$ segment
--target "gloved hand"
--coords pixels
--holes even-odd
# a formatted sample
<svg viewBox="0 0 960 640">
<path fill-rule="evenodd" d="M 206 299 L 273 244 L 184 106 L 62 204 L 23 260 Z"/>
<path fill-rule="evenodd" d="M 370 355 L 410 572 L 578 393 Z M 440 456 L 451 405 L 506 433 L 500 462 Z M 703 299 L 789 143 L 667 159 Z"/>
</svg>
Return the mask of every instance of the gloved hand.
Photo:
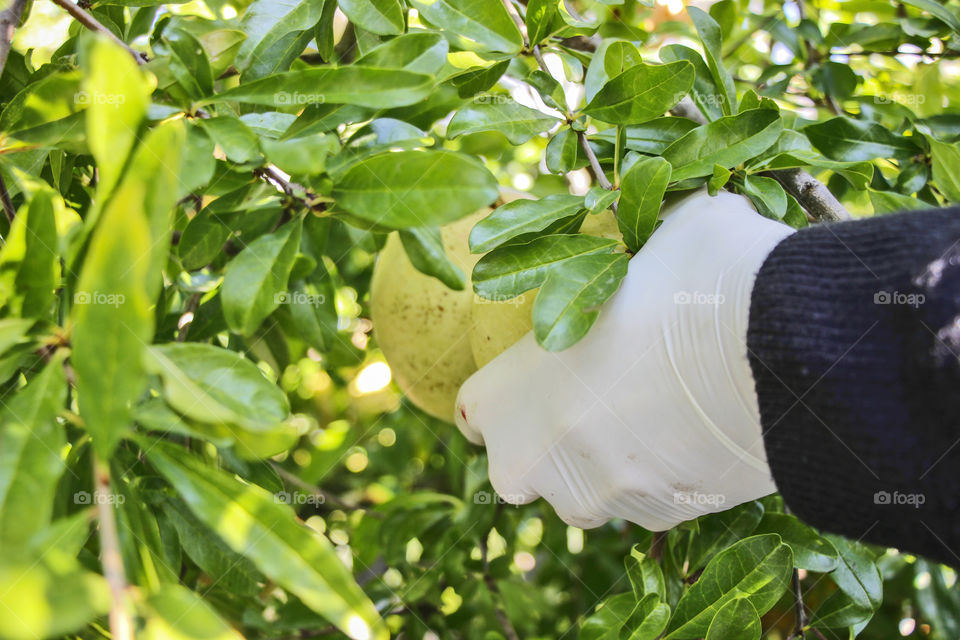
<svg viewBox="0 0 960 640">
<path fill-rule="evenodd" d="M 724 192 L 713 198 L 700 191 L 667 208 L 662 226 L 632 260 L 621 288 L 603 308 L 595 325 L 583 340 L 561 353 L 546 352 L 529 334 L 467 380 L 459 392 L 456 417 L 459 428 L 473 442 L 487 446 L 491 484 L 504 500 L 519 505 L 543 496 L 566 523 L 584 528 L 598 526 L 612 518 L 624 518 L 651 530 L 665 530 L 696 516 L 729 508 L 775 491 L 764 449 L 753 379 L 747 357 L 746 338 L 751 290 L 759 268 L 774 246 L 793 231 L 785 225 L 759 216 L 746 198 Z"/>
</svg>

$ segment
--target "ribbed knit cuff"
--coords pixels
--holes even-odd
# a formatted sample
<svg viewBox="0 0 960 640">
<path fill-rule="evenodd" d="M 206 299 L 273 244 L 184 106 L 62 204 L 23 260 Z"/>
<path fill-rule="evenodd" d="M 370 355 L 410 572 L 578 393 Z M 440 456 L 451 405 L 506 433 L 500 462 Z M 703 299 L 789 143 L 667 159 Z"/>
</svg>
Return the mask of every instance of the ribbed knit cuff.
<svg viewBox="0 0 960 640">
<path fill-rule="evenodd" d="M 784 239 L 765 260 L 753 289 L 747 343 L 757 391 L 767 453 L 775 481 L 788 506 L 809 524 L 853 538 L 923 554 L 956 566 L 960 560 L 960 208 L 907 213 L 858 221 L 811 227 Z"/>
</svg>

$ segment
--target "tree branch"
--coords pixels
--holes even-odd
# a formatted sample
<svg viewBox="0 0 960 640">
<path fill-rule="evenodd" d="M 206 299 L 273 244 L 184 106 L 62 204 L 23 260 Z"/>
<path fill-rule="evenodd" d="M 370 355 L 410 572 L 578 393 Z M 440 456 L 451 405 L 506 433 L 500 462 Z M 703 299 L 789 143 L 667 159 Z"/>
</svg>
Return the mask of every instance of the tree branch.
<svg viewBox="0 0 960 640">
<path fill-rule="evenodd" d="M 803 597 L 802 588 L 799 576 L 799 570 L 794 567 L 792 581 L 795 600 L 796 624 L 797 633 L 799 638 L 805 639 L 805 634 L 804 629 L 807 623 Z"/>
<path fill-rule="evenodd" d="M 74 19 L 89 30 L 103 34 L 117 44 L 127 50 L 134 58 L 138 64 L 142 64 L 147 61 L 145 55 L 135 50 L 117 36 L 101 23 L 93 16 L 82 8 L 69 0 L 50 0 L 55 4 L 67 11 Z"/>
<path fill-rule="evenodd" d="M 127 583 L 121 553 L 111 489 L 109 468 L 95 458 L 94 465 L 94 502 L 97 506 L 101 552 L 101 562 L 105 578 L 109 586 L 112 603 L 109 615 L 109 623 L 112 640 L 133 640 L 133 621 L 127 606 Z"/>
<path fill-rule="evenodd" d="M 11 48 L 15 30 L 21 19 L 27 0 L 12 0 L 8 8 L 0 13 L 0 75 L 1 75 Z"/>
<path fill-rule="evenodd" d="M 815 220 L 832 222 L 851 219 L 851 215 L 823 183 L 807 172 L 801 169 L 792 169 L 772 170 L 765 173 L 779 182 Z M 690 98 L 686 97 L 671 110 L 672 115 L 686 118 L 705 125 L 707 120 Z"/>
</svg>

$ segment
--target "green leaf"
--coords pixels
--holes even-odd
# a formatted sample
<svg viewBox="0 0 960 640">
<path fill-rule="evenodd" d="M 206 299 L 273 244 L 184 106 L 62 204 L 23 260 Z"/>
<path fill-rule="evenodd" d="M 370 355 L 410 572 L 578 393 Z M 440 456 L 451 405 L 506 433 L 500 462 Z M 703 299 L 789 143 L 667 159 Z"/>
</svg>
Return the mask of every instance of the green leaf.
<svg viewBox="0 0 960 640">
<path fill-rule="evenodd" d="M 569 128 L 563 128 L 548 142 L 545 152 L 545 161 L 548 170 L 553 173 L 566 173 L 582 166 L 586 166 L 587 162 L 581 150 L 577 134 Z"/>
<path fill-rule="evenodd" d="M 917 8 L 928 12 L 948 25 L 955 32 L 960 36 L 960 19 L 955 12 L 943 2 L 935 0 L 904 0 L 904 4 L 912 5 Z"/>
<path fill-rule="evenodd" d="M 259 237 L 251 243 L 229 263 L 225 272 L 221 293 L 224 316 L 231 330 L 242 335 L 252 335 L 263 322 L 282 303 L 278 297 L 285 289 L 300 241 L 301 221 L 297 219 L 285 225 L 276 231 Z"/>
<path fill-rule="evenodd" d="M 445 284 L 448 288 L 459 291 L 464 289 L 466 284 L 465 275 L 459 267 L 449 260 L 444 250 L 442 234 L 438 227 L 412 227 L 398 232 L 405 251 L 412 265 L 419 271 L 425 274 L 436 278 Z"/>
<path fill-rule="evenodd" d="M 634 545 L 631 549 L 630 553 L 624 560 L 627 575 L 633 589 L 634 596 L 639 602 L 645 595 L 656 594 L 662 599 L 666 597 L 666 589 L 662 570 L 658 561 L 638 550 L 638 545 Z"/>
<path fill-rule="evenodd" d="M 730 170 L 719 165 L 715 165 L 713 174 L 708 183 L 708 192 L 711 196 L 715 196 L 729 181 L 732 175 Z"/>
<path fill-rule="evenodd" d="M 931 148 L 932 172 L 933 179 L 937 187 L 951 203 L 960 203 L 960 146 L 942 142 L 930 136 L 928 140 Z"/>
<path fill-rule="evenodd" d="M 640 599 L 620 633 L 619 640 L 655 640 L 660 637 L 670 619 L 670 607 L 656 594 L 651 593 Z"/>
<path fill-rule="evenodd" d="M 309 607 L 327 619 L 352 638 L 384 639 L 389 637 L 377 611 L 354 581 L 327 539 L 298 522 L 293 511 L 261 487 L 240 482 L 230 475 L 201 463 L 181 449 L 163 442 L 146 442 L 143 447 L 149 461 L 173 486 L 197 517 L 216 532 L 234 551 L 248 557 L 264 575 L 295 595 Z"/>
<path fill-rule="evenodd" d="M 584 112 L 601 121 L 622 125 L 642 123 L 661 116 L 680 101 L 690 91 L 694 78 L 693 66 L 688 62 L 681 61 L 662 65 L 637 64 L 607 82 L 585 108 Z"/>
<path fill-rule="evenodd" d="M 112 197 L 93 234 L 74 294 L 72 314 L 72 363 L 75 370 L 79 408 L 98 455 L 105 461 L 130 425 L 131 419 L 130 405 L 142 391 L 146 381 L 142 353 L 152 340 L 154 325 L 150 292 L 151 260 L 145 259 L 154 249 L 151 227 L 144 210 L 147 186 L 144 182 L 150 176 L 139 176 L 123 182 Z"/>
<path fill-rule="evenodd" d="M 627 273 L 628 257 L 624 254 L 607 255 L 585 255 L 560 263 L 550 270 L 536 298 L 533 310 L 533 327 L 538 343 L 549 351 L 560 351 L 578 342 L 589 330 L 599 315 L 601 306 L 616 292 Z"/>
<path fill-rule="evenodd" d="M 25 558 L 15 562 L 0 564 L 0 609 L 5 613 L 0 618 L 0 636 L 7 640 L 36 640 L 40 638 L 56 637 L 80 631 L 83 627 L 109 611 L 111 600 L 106 580 L 100 575 L 81 569 L 77 563 L 71 562 L 65 567 L 48 567 L 46 562 L 29 562 Z"/>
<path fill-rule="evenodd" d="M 718 610 L 716 615 L 710 623 L 705 640 L 759 640 L 762 632 L 761 622 L 756 610 L 748 598 L 736 598 L 729 601 Z"/>
<path fill-rule="evenodd" d="M 728 100 L 726 94 L 718 88 L 711 72 L 703 58 L 697 51 L 680 44 L 673 44 L 662 47 L 659 52 L 660 59 L 665 62 L 685 60 L 693 64 L 695 71 L 695 78 L 691 93 L 692 100 L 704 115 L 708 121 L 713 121 L 725 116 L 724 107 Z"/>
<path fill-rule="evenodd" d="M 122 170 L 137 140 L 138 132 L 149 102 L 150 89 L 135 62 L 127 51 L 104 37 L 94 37 L 85 52 L 83 94 L 79 94 L 76 99 L 87 102 L 86 119 L 87 143 L 96 159 L 100 178 L 97 191 L 105 195 L 110 193 L 119 181 Z"/>
<path fill-rule="evenodd" d="M 721 608 L 730 601 L 737 598 L 745 598 L 761 616 L 773 606 L 788 587 L 793 565 L 791 549 L 775 534 L 765 534 L 744 539 L 723 550 L 707 565 L 698 581 L 693 584 L 679 600 L 665 638 L 676 640 L 702 637 L 707 633 L 710 623 Z"/>
<path fill-rule="evenodd" d="M 777 533 L 782 539 L 793 551 L 795 567 L 810 571 L 826 573 L 835 569 L 838 562 L 838 554 L 836 548 L 825 538 L 821 536 L 813 529 L 792 515 L 772 512 L 766 512 L 755 529 L 755 534 L 768 533 Z"/>
<path fill-rule="evenodd" d="M 57 483 L 65 467 L 60 454 L 66 443 L 65 433 L 56 420 L 66 401 L 66 380 L 63 368 L 63 353 L 54 357 L 47 366 L 7 403 L 0 417 L 0 546 L 4 551 L 23 550 L 26 542 L 50 523 Z"/>
<path fill-rule="evenodd" d="M 476 254 L 485 253 L 522 234 L 542 231 L 555 222 L 574 216 L 584 209 L 584 197 L 556 194 L 537 200 L 521 199 L 510 202 L 499 207 L 475 225 L 470 233 L 469 244 L 471 252 Z"/>
<path fill-rule="evenodd" d="M 829 534 L 824 536 L 839 551 L 839 561 L 835 570 L 829 574 L 838 587 L 860 607 L 876 610 L 882 602 L 882 578 L 870 551 L 860 543 L 838 536 Z"/>
<path fill-rule="evenodd" d="M 843 115 L 823 122 L 809 125 L 802 130 L 814 146 L 827 157 L 839 161 L 855 162 L 872 160 L 876 158 L 888 158 L 905 159 L 920 153 L 920 149 L 909 139 L 891 132 L 888 128 L 878 123 L 854 120 Z"/>
<path fill-rule="evenodd" d="M 601 607 L 581 624 L 577 640 L 618 640 L 620 631 L 635 609 L 637 605 L 632 593 L 623 593 L 605 599 Z"/>
<path fill-rule="evenodd" d="M 621 191 L 617 214 L 618 225 L 628 249 L 635 254 L 645 244 L 655 229 L 660 209 L 666 189 L 671 180 L 672 167 L 669 162 L 660 157 L 643 158 L 630 167 L 622 176 Z"/>
<path fill-rule="evenodd" d="M 525 19 L 530 45 L 537 45 L 551 34 L 555 29 L 554 25 L 558 20 L 558 8 L 556 0 L 530 0 L 527 4 Z"/>
<path fill-rule="evenodd" d="M 404 35 L 391 39 L 370 51 L 357 60 L 356 64 L 368 67 L 377 67 L 394 69 L 398 68 L 425 74 L 437 74 L 446 63 L 449 46 L 447 41 L 439 32 L 413 31 Z"/>
<path fill-rule="evenodd" d="M 167 517 L 174 527 L 183 550 L 192 561 L 219 586 L 237 595 L 255 596 L 262 588 L 260 584 L 264 579 L 262 575 L 248 559 L 233 550 L 190 512 L 182 502 L 167 498 L 162 504 L 163 513 Z"/>
<path fill-rule="evenodd" d="M 611 252 L 618 243 L 614 240 L 584 235 L 546 235 L 524 244 L 510 245 L 496 249 L 482 257 L 474 268 L 472 276 L 474 291 L 483 297 L 492 300 L 513 298 L 529 290 L 539 287 L 545 279 L 549 270 L 558 264 L 579 256 Z"/>
<path fill-rule="evenodd" d="M 256 0 L 246 9 L 240 27 L 247 37 L 240 46 L 234 65 L 242 72 L 241 79 L 245 82 L 287 70 L 291 64 L 302 52 L 314 34 L 313 28 L 321 19 L 324 6 L 323 0 L 306 0 L 283 2 L 272 0 Z"/>
<path fill-rule="evenodd" d="M 356 25 L 370 32 L 381 35 L 398 35 L 403 33 L 405 26 L 405 12 L 401 0 L 339 0 L 339 6 L 346 16 Z"/>
<path fill-rule="evenodd" d="M 472 42 L 482 50 L 516 54 L 520 52 L 523 46 L 523 39 L 517 27 L 501 2 L 492 2 L 488 0 L 411 0 L 410 4 L 429 22 L 445 30 L 451 36 L 470 40 L 463 43 L 468 49 Z"/>
<path fill-rule="evenodd" d="M 499 195 L 496 179 L 480 161 L 470 156 L 448 151 L 402 151 L 377 154 L 356 164 L 334 185 L 333 196 L 339 206 L 352 214 L 370 222 L 392 228 L 403 228 L 447 224 L 494 202 Z"/>
<path fill-rule="evenodd" d="M 409 105 L 418 103 L 428 96 L 433 87 L 433 78 L 428 75 L 400 69 L 376 68 L 350 65 L 345 67 L 331 68 L 327 67 L 296 70 L 272 75 L 233 87 L 210 98 L 205 102 L 220 102 L 233 101 L 274 107 L 297 106 L 301 107 L 312 104 L 343 103 L 372 108 L 390 108 Z"/>
<path fill-rule="evenodd" d="M 260 138 L 260 144 L 269 161 L 290 175 L 314 175 L 324 172 L 327 157 L 339 151 L 339 141 L 335 135 L 315 134 L 310 136 L 280 140 L 272 140 L 268 138 Z"/>
<path fill-rule="evenodd" d="M 871 620 L 874 610 L 870 607 L 865 607 L 857 603 L 842 591 L 834 591 L 816 610 L 813 614 L 810 622 L 811 626 L 823 628 L 845 628 Z"/>
<path fill-rule="evenodd" d="M 621 193 L 619 190 L 608 190 L 599 186 L 595 186 L 590 189 L 585 197 L 584 203 L 587 208 L 590 215 L 595 215 L 609 208 L 619 200 Z"/>
<path fill-rule="evenodd" d="M 34 194 L 27 207 L 22 208 L 14 220 L 0 252 L 0 305 L 7 305 L 12 314 L 20 316 L 44 318 L 49 314 L 60 275 L 60 265 L 57 253 L 58 241 L 55 209 L 64 209 L 61 197 L 48 189 L 41 189 Z"/>
<path fill-rule="evenodd" d="M 560 121 L 556 118 L 542 113 L 537 110 L 524 106 L 507 97 L 501 101 L 479 103 L 475 102 L 459 109 L 450 122 L 447 131 L 448 138 L 455 138 L 461 135 L 485 131 L 497 131 L 504 134 L 513 145 L 520 145 L 540 133 L 547 131 Z"/>
<path fill-rule="evenodd" d="M 743 112 L 734 116 L 728 116 L 694 129 L 672 144 L 662 154 L 673 166 L 672 180 L 679 181 L 713 174 L 715 167 L 732 168 L 760 154 L 777 140 L 783 127 L 779 113 L 769 109 L 757 109 Z"/>
<path fill-rule="evenodd" d="M 160 376 L 165 400 L 180 413 L 194 420 L 207 423 L 227 425 L 258 432 L 265 432 L 279 428 L 289 415 L 289 405 L 283 392 L 268 380 L 258 368 L 241 354 L 211 345 L 198 343 L 172 343 L 149 347 L 146 358 L 151 372 Z"/>
<path fill-rule="evenodd" d="M 222 619 L 208 602 L 192 591 L 177 584 L 165 584 L 159 590 L 148 597 L 141 607 L 141 613 L 146 619 L 146 623 L 142 631 L 138 631 L 138 636 L 148 640 L 244 640 L 242 636 Z"/>
<path fill-rule="evenodd" d="M 759 501 L 752 501 L 725 511 L 704 516 L 697 520 L 699 531 L 689 545 L 689 572 L 693 572 L 701 568 L 721 551 L 737 541 L 752 534 L 763 516 L 765 510 Z"/>
<path fill-rule="evenodd" d="M 667 147 L 678 139 L 698 126 L 696 122 L 685 118 L 667 116 L 667 117 L 658 118 L 642 124 L 629 126 L 625 128 L 626 139 L 625 148 L 631 150 L 652 155 L 660 155 Z M 612 144 L 615 142 L 615 127 L 591 136 L 591 138 L 604 140 Z"/>
<path fill-rule="evenodd" d="M 214 142 L 218 145 L 229 160 L 241 164 L 260 161 L 261 156 L 258 136 L 252 131 L 239 119 L 227 116 L 200 120 L 200 125 Z"/>
<path fill-rule="evenodd" d="M 721 90 L 721 107 L 724 114 L 728 116 L 733 114 L 737 104 L 737 92 L 732 76 L 723 64 L 722 47 L 722 34 L 719 24 L 706 12 L 696 7 L 688 7 L 688 13 L 695 26 L 704 46 L 707 65 L 714 79 L 715 85 Z"/>
<path fill-rule="evenodd" d="M 744 179 L 743 193 L 749 197 L 759 212 L 766 217 L 779 220 L 783 218 L 787 211 L 787 195 L 782 186 L 773 178 L 755 175 L 747 175 Z"/>
<path fill-rule="evenodd" d="M 913 211 L 932 208 L 932 205 L 919 199 L 892 191 L 880 191 L 869 189 L 868 194 L 875 214 L 882 214 L 893 213 L 903 211 Z"/>
</svg>

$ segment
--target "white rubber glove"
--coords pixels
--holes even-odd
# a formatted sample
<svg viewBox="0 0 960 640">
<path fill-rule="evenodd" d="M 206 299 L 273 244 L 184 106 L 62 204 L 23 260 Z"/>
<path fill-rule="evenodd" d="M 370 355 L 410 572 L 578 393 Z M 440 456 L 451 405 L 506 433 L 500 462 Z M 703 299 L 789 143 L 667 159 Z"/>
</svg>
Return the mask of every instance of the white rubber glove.
<svg viewBox="0 0 960 640">
<path fill-rule="evenodd" d="M 580 343 L 558 354 L 540 349 L 531 333 L 468 379 L 459 392 L 456 423 L 471 442 L 487 444 L 491 484 L 504 500 L 519 505 L 543 496 L 566 523 L 585 528 L 601 525 L 611 518 L 624 518 L 651 530 L 664 530 L 702 514 L 724 510 L 775 491 L 764 450 L 754 383 L 747 358 L 746 337 L 751 292 L 757 272 L 768 254 L 793 229 L 757 215 L 747 199 L 724 192 L 715 197 L 699 192 L 670 207 L 661 228 L 632 260 L 621 288 L 603 308 L 594 327 Z"/>
</svg>

